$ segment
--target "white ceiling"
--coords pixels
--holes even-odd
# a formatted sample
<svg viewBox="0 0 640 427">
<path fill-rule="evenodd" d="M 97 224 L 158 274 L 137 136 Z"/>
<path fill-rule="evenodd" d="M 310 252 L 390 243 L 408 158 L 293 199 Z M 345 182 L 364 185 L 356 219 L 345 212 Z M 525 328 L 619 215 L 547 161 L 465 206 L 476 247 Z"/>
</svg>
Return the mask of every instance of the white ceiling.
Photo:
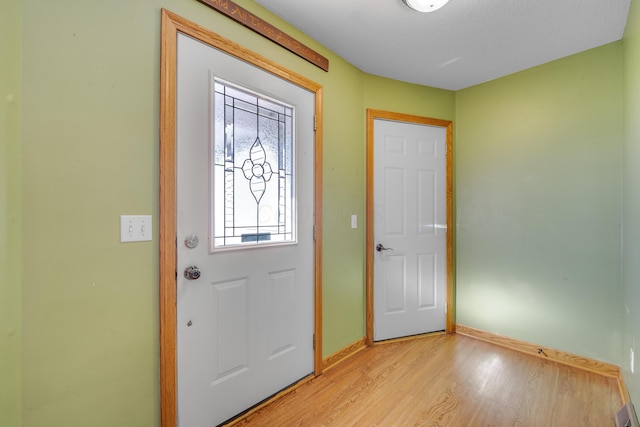
<svg viewBox="0 0 640 427">
<path fill-rule="evenodd" d="M 364 72 L 402 81 L 451 90 L 458 90 L 618 40 L 622 38 L 631 0 L 452 0 L 439 10 L 431 13 L 418 13 L 405 6 L 401 0 L 254 0 L 316 40 Z"/>
</svg>

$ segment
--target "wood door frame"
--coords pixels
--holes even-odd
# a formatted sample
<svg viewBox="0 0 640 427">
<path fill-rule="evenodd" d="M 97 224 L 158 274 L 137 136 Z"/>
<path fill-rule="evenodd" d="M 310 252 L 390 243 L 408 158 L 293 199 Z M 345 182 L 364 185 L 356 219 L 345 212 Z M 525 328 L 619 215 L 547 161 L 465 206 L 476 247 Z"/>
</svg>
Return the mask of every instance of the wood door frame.
<svg viewBox="0 0 640 427">
<path fill-rule="evenodd" d="M 160 126 L 160 222 L 159 233 L 160 245 L 159 298 L 160 332 L 160 375 L 161 427 L 175 427 L 177 422 L 177 403 L 176 396 L 177 374 L 176 356 L 177 350 L 177 302 L 176 205 L 176 98 L 177 34 L 182 33 L 301 87 L 315 94 L 314 171 L 314 228 L 315 232 L 314 255 L 314 375 L 320 375 L 322 371 L 322 176 L 323 87 L 318 84 L 280 65 L 170 11 L 162 8 L 161 49 Z"/>
<path fill-rule="evenodd" d="M 456 331 L 453 319 L 454 308 L 453 291 L 453 239 L 454 231 L 452 206 L 453 202 L 453 190 L 452 121 L 372 109 L 367 109 L 366 124 L 366 271 L 366 346 L 374 345 L 374 285 L 373 281 L 374 263 L 374 226 L 373 222 L 374 206 L 374 120 L 378 119 L 385 120 L 442 127 L 446 129 L 446 218 L 447 224 L 446 247 L 446 305 L 447 303 L 445 330 L 448 334 Z"/>
</svg>

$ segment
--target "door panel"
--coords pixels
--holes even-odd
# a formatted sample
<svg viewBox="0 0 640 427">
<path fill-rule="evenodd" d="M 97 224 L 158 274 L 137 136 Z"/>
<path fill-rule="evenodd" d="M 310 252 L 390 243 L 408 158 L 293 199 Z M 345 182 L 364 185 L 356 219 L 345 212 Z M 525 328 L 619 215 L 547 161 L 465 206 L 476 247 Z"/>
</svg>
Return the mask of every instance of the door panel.
<svg viewBox="0 0 640 427">
<path fill-rule="evenodd" d="M 385 257 L 380 261 L 386 263 L 381 269 L 386 272 L 383 282 L 384 286 L 383 290 L 384 294 L 385 309 L 384 314 L 403 312 L 405 310 L 406 294 L 406 256 L 390 255 Z"/>
<path fill-rule="evenodd" d="M 177 293 L 177 393 L 179 425 L 185 427 L 213 426 L 225 421 L 307 375 L 313 372 L 314 291 L 313 216 L 301 213 L 313 212 L 314 146 L 313 121 L 315 100 L 312 93 L 189 37 L 179 34 L 177 46 Z M 214 103 L 213 87 L 216 77 L 292 105 L 295 111 L 295 197 L 298 215 L 293 220 L 296 225 L 297 239 L 292 243 L 269 244 L 248 248 L 218 249 L 211 244 L 215 225 L 211 217 L 220 198 L 216 198 L 217 180 L 224 179 L 225 197 L 229 181 L 214 172 L 212 141 L 216 131 L 212 114 Z M 251 149 L 246 155 L 252 169 L 237 170 L 233 180 L 252 187 L 249 203 L 259 203 L 263 192 L 278 191 L 277 177 L 263 186 L 253 178 L 263 176 L 267 162 L 277 166 L 278 158 L 269 158 L 270 151 Z M 190 265 L 199 267 L 202 275 L 196 280 L 189 280 L 181 274 Z M 225 131 L 238 137 L 248 133 L 239 126 Z M 184 243 L 195 234 L 201 243 L 190 248 Z M 236 205 L 238 222 L 244 219 L 242 206 Z M 264 119 L 259 113 L 253 113 L 257 122 Z M 251 143 L 258 137 L 252 134 Z M 249 117 L 252 110 L 246 106 Z"/>
<path fill-rule="evenodd" d="M 436 265 L 436 254 L 418 254 L 418 293 L 419 291 L 418 304 L 418 308 L 434 308 L 437 302 L 436 287 L 437 280 L 436 275 L 437 270 Z"/>
<path fill-rule="evenodd" d="M 406 187 L 405 170 L 398 168 L 385 168 L 383 172 L 384 176 L 383 184 L 384 188 L 384 201 L 385 199 L 384 210 L 385 214 L 383 219 L 384 223 L 384 231 L 387 236 L 403 236 L 405 233 L 405 221 L 406 217 L 405 212 L 405 193 Z"/>
<path fill-rule="evenodd" d="M 373 190 L 374 197 L 373 240 L 375 246 L 383 245 L 373 255 L 374 323 L 374 340 L 381 340 L 445 329 L 446 275 L 446 226 L 447 222 L 446 201 L 446 129 L 442 127 L 375 119 L 373 124 L 374 134 L 374 167 Z"/>
<path fill-rule="evenodd" d="M 295 349 L 295 329 L 294 327 L 296 319 L 295 299 L 295 270 L 288 270 L 290 271 L 270 273 L 270 297 L 269 301 L 270 313 L 269 329 L 270 359 L 282 356 L 287 352 Z"/>
<path fill-rule="evenodd" d="M 427 171 L 423 170 L 417 171 L 418 177 L 418 189 L 417 196 L 418 212 L 417 231 L 419 235 L 426 236 L 431 236 L 435 235 L 436 211 L 435 213 L 436 204 L 433 196 L 438 191 L 436 184 L 436 172 L 432 170 Z"/>
<path fill-rule="evenodd" d="M 212 385 L 226 380 L 231 376 L 238 374 L 247 369 L 249 357 L 247 343 L 249 339 L 247 321 L 248 315 L 247 310 L 248 284 L 246 279 L 212 284 L 212 297 L 211 306 L 218 309 L 212 312 L 215 317 L 212 323 L 215 347 L 213 354 L 213 364 L 215 368 Z M 228 325 L 235 325 L 230 329 Z"/>
</svg>

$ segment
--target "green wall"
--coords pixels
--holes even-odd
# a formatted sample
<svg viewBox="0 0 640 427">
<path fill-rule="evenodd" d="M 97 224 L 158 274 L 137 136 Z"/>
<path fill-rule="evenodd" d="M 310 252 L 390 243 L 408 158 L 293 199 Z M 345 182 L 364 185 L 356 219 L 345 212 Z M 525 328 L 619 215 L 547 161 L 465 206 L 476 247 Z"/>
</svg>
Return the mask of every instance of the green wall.
<svg viewBox="0 0 640 427">
<path fill-rule="evenodd" d="M 364 134 L 362 96 L 363 86 L 361 77 L 362 73 L 336 56 L 316 45 L 309 39 L 304 38 L 308 44 L 314 46 L 330 59 L 330 72 L 326 73 L 306 67 L 302 72 L 324 86 L 323 191 L 323 302 L 323 357 L 333 353 L 361 338 L 365 331 L 363 294 L 364 272 L 364 200 L 362 189 L 365 177 L 363 160 L 364 154 Z M 354 230 L 350 228 L 350 218 L 352 214 L 358 215 L 359 228 Z M 288 34 L 303 35 L 287 28 Z"/>
<path fill-rule="evenodd" d="M 193 0 L 114 0 L 110 2 L 10 0 L 0 4 L 0 134 L 3 152 L 0 196 L 7 207 L 0 212 L 1 241 L 0 300 L 0 383 L 15 384 L 0 391 L 0 426 L 139 427 L 159 425 L 158 258 L 158 149 L 160 8 L 165 7 L 314 80 L 324 86 L 323 271 L 323 353 L 326 357 L 364 335 L 365 108 L 372 108 L 453 120 L 457 197 L 457 323 L 624 365 L 628 341 L 637 342 L 640 268 L 634 266 L 640 206 L 634 196 L 640 152 L 632 143 L 640 131 L 630 118 L 638 115 L 638 103 L 631 94 L 639 92 L 637 35 L 628 30 L 628 39 L 456 93 L 399 82 L 363 73 L 249 0 L 236 2 L 330 58 L 330 72 L 323 71 Z M 119 241 L 120 214 L 152 214 L 154 219 L 154 241 L 121 245 Z M 623 99 L 627 109 L 625 157 L 625 270 L 620 276 L 620 227 Z M 638 379 L 625 372 L 633 396 L 640 399 Z M 631 315 L 621 316 L 623 276 L 625 299 Z M 359 229 L 350 229 L 350 215 L 359 215 Z M 625 96 L 621 80 L 623 51 L 625 59 Z M 637 7 L 630 22 L 638 24 Z M 10 92 L 16 94 L 10 103 L 4 97 Z"/>
<path fill-rule="evenodd" d="M 455 111 L 455 99 L 454 92 L 417 85 L 384 78 L 365 73 L 363 81 L 365 89 L 364 96 L 365 108 L 369 108 L 446 120 L 453 120 Z"/>
<path fill-rule="evenodd" d="M 616 364 L 621 361 L 620 342 L 620 235 L 622 119 L 621 43 L 617 42 L 464 90 L 456 92 L 457 266 L 457 323 Z"/>
<path fill-rule="evenodd" d="M 158 253 L 157 226 L 153 243 L 119 244 L 119 214 L 153 214 L 157 224 L 158 200 L 158 52 L 159 10 L 148 3 L 122 1 L 102 2 L 71 1 L 49 2 L 23 0 L 23 171 L 23 426 L 149 426 L 158 424 Z"/>
<path fill-rule="evenodd" d="M 623 42 L 624 122 L 625 137 L 623 151 L 624 155 L 623 176 L 623 262 L 622 279 L 623 305 L 621 309 L 623 322 L 622 335 L 622 358 L 621 365 L 632 400 L 636 406 L 640 405 L 640 354 L 636 353 L 640 350 L 640 201 L 639 193 L 640 187 L 640 118 L 640 5 L 636 2 L 632 2 Z M 630 372 L 630 347 L 635 350 L 635 374 Z"/>
<path fill-rule="evenodd" d="M 21 346 L 21 199 L 21 153 L 20 140 L 21 120 L 20 116 L 21 100 L 21 4 L 19 0 L 7 0 L 0 3 L 0 427 L 17 427 L 21 425 L 21 384 L 20 380 L 21 364 L 20 356 Z"/>
</svg>

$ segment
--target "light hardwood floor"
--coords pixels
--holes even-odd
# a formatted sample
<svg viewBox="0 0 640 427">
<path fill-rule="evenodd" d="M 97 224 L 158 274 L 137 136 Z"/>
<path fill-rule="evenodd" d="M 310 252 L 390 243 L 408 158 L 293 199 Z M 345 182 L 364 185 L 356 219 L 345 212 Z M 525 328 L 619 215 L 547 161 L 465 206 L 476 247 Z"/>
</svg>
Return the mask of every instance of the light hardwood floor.
<svg viewBox="0 0 640 427">
<path fill-rule="evenodd" d="M 615 426 L 615 413 L 623 405 L 616 379 L 588 372 L 456 334 L 442 334 L 378 345 L 363 350 L 328 370 L 323 374 L 235 424 L 242 427 L 257 426 L 517 426 L 589 426 L 600 427 Z"/>
</svg>

